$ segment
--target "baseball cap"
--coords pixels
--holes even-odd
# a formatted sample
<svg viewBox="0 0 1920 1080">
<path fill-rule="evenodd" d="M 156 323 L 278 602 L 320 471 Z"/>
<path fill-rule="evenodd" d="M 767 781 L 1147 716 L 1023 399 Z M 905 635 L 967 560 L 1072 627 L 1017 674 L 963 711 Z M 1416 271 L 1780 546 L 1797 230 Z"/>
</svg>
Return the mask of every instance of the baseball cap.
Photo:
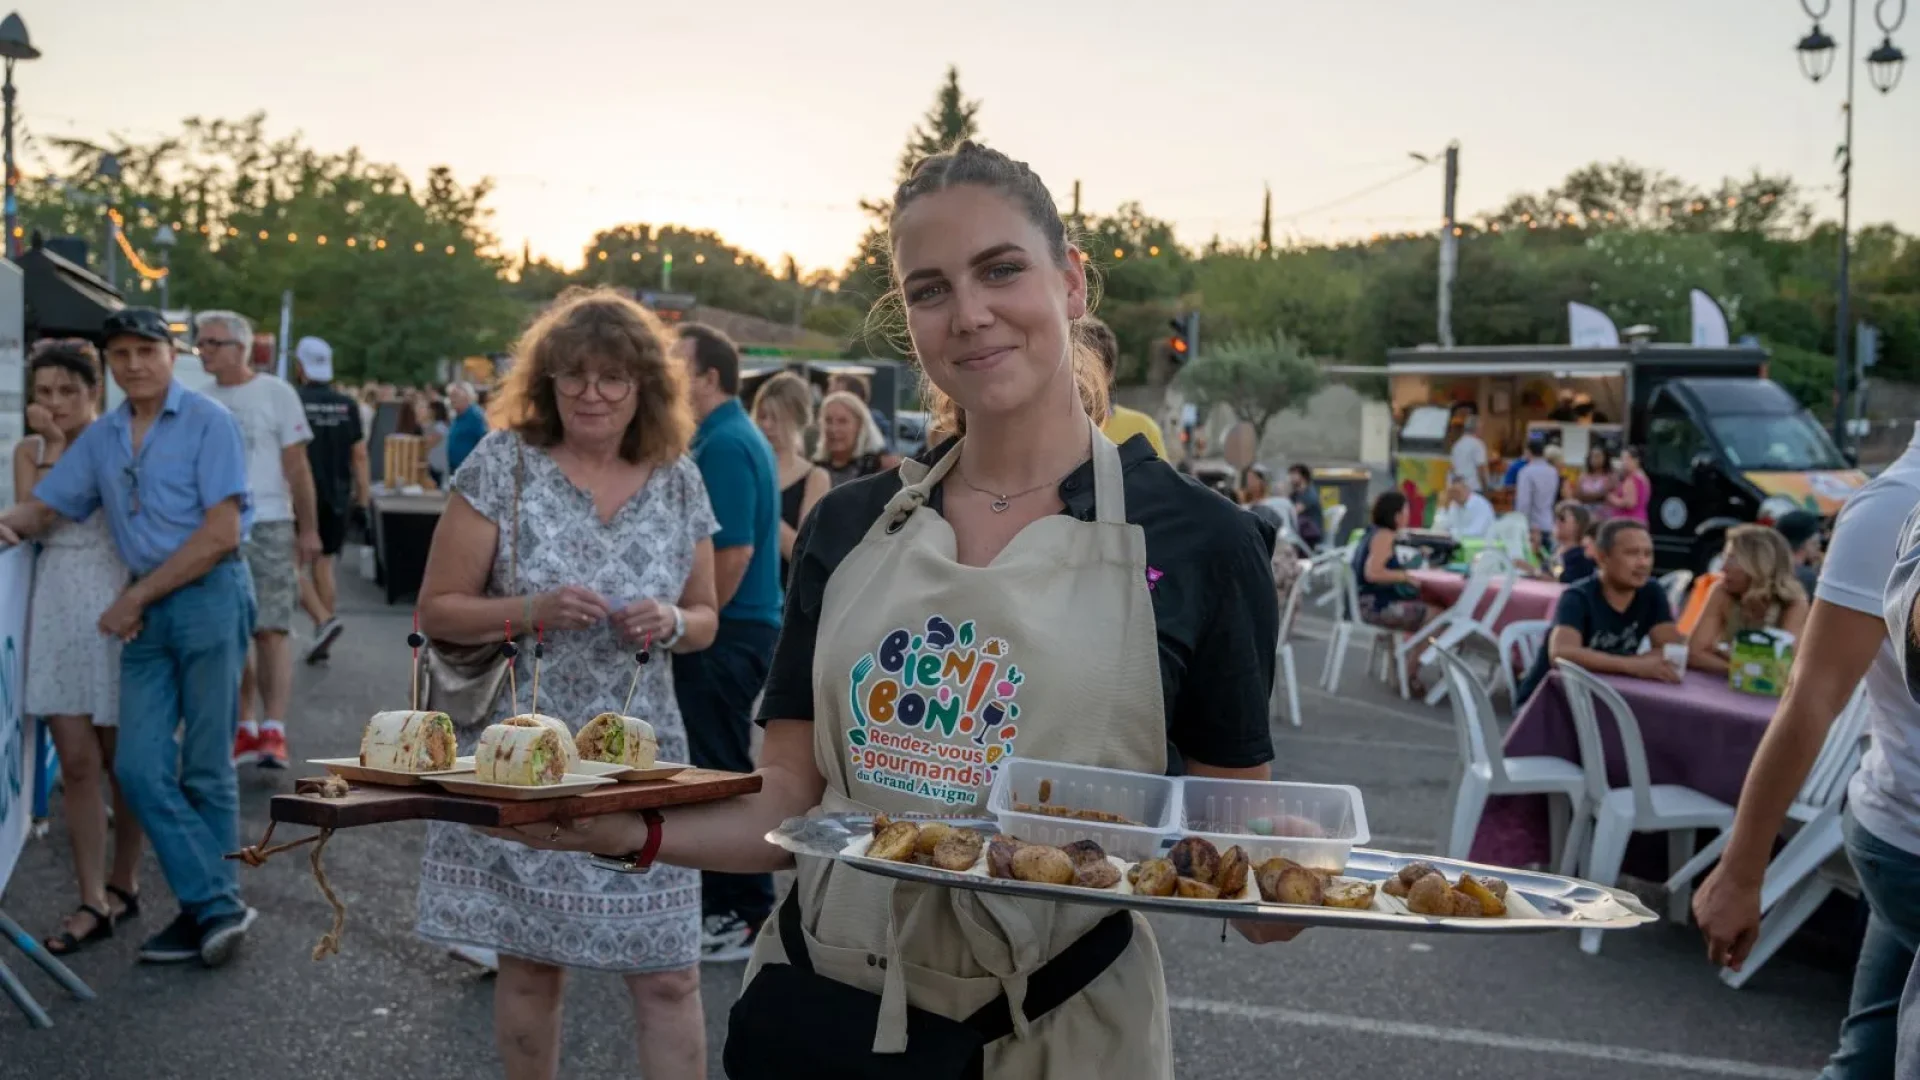
<svg viewBox="0 0 1920 1080">
<path fill-rule="evenodd" d="M 323 383 L 333 381 L 332 350 L 325 340 L 312 336 L 300 338 L 296 346 L 296 357 L 304 374 L 310 381 Z"/>
<path fill-rule="evenodd" d="M 158 342 L 171 344 L 173 339 L 170 327 L 166 319 L 156 309 L 141 307 L 127 307 L 115 312 L 106 319 L 102 328 L 103 338 L 108 339 L 122 335 L 131 335 Z"/>
<path fill-rule="evenodd" d="M 1784 514 L 1773 526 L 1786 540 L 1790 549 L 1798 549 L 1821 530 L 1821 520 L 1815 515 L 1801 509 Z"/>
</svg>

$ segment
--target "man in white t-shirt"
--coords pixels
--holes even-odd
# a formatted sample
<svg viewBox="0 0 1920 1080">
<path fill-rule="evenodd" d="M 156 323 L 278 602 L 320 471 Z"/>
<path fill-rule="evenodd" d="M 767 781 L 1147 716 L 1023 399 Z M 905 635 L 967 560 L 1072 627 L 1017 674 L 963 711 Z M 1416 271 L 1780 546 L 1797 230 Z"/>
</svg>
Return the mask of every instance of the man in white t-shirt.
<svg viewBox="0 0 1920 1080">
<path fill-rule="evenodd" d="M 1476 493 L 1486 490 L 1486 471 L 1489 461 L 1488 449 L 1477 433 L 1478 420 L 1476 414 L 1468 413 L 1464 418 L 1462 432 L 1451 448 L 1451 469 L 1453 474 L 1463 478 L 1469 490 Z"/>
<path fill-rule="evenodd" d="M 279 377 L 254 371 L 249 361 L 253 338 L 251 324 L 243 316 L 228 311 L 205 311 L 195 316 L 196 342 L 207 370 L 216 380 L 205 392 L 233 412 L 243 434 L 255 520 L 241 549 L 250 569 L 258 608 L 253 653 L 242 681 L 240 724 L 234 748 L 234 763 L 285 769 L 288 757 L 283 723 L 290 705 L 293 660 L 289 635 L 299 594 L 299 568 L 320 554 L 314 484 L 305 448 L 312 435 L 299 394 Z M 262 706 L 263 722 L 256 721 L 255 702 Z"/>
<path fill-rule="evenodd" d="M 1903 525 L 1920 504 L 1920 437 L 1919 432 L 1901 457 L 1847 502 L 1837 520 L 1830 549 L 1784 696 L 1748 771 L 1732 832 L 1718 867 L 1699 889 L 1692 906 L 1714 962 L 1738 969 L 1752 947 L 1760 923 L 1759 896 L 1774 839 L 1832 724 L 1865 678 L 1872 743 L 1850 785 L 1843 825 L 1846 848 L 1871 910 L 1838 1047 L 1821 1075 L 1824 1080 L 1877 1080 L 1894 1075 L 1897 1009 L 1920 935 L 1920 711 L 1903 676 L 1900 651 L 1887 632 L 1884 596 L 1895 564 Z"/>
<path fill-rule="evenodd" d="M 1490 501 L 1477 491 L 1471 489 L 1465 477 L 1457 473 L 1449 477 L 1446 503 L 1436 515 L 1434 527 L 1456 538 L 1486 538 L 1492 531 L 1496 518 L 1496 513 Z"/>
</svg>

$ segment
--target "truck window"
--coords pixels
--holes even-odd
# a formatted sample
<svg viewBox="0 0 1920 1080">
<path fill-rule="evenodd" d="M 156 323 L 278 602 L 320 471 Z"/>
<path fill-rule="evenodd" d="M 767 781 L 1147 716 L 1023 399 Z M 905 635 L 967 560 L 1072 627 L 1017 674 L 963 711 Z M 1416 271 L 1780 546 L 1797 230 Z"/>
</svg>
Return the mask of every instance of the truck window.
<svg viewBox="0 0 1920 1080">
<path fill-rule="evenodd" d="M 1673 476 L 1685 476 L 1690 473 L 1694 457 L 1706 449 L 1705 439 L 1691 419 L 1683 415 L 1660 415 L 1649 420 L 1646 438 L 1646 468 L 1650 473 Z"/>
<path fill-rule="evenodd" d="M 1749 470 L 1797 471 L 1844 469 L 1848 467 L 1825 432 L 1804 413 L 1763 415 L 1747 414 L 1713 414 L 1707 419 L 1715 437 L 1722 445 L 1728 460 L 1736 469 Z"/>
</svg>

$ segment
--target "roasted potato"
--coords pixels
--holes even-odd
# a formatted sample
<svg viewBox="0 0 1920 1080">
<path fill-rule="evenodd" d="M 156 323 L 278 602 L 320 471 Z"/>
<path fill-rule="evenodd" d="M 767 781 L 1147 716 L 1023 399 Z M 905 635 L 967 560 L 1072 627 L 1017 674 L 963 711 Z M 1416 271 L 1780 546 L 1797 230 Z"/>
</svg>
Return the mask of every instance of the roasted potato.
<svg viewBox="0 0 1920 1080">
<path fill-rule="evenodd" d="M 1027 845 L 1015 852 L 1012 859 L 1013 875 L 1020 880 L 1046 884 L 1063 885 L 1072 883 L 1075 876 L 1075 867 L 1065 853 L 1058 848 L 1040 845 Z"/>
<path fill-rule="evenodd" d="M 1365 882 L 1352 880 L 1338 880 L 1330 883 L 1324 888 L 1323 905 L 1329 907 L 1362 910 L 1371 907 L 1374 894 L 1374 885 Z"/>
<path fill-rule="evenodd" d="M 1323 901 L 1325 882 L 1321 875 L 1290 860 L 1275 857 L 1264 862 L 1255 873 L 1256 881 L 1263 900 L 1274 903 L 1319 906 Z"/>
<path fill-rule="evenodd" d="M 1259 891 L 1264 899 L 1276 892 L 1278 877 L 1285 869 L 1300 866 L 1291 860 L 1281 857 L 1273 857 L 1266 860 L 1255 869 L 1254 874 Z"/>
<path fill-rule="evenodd" d="M 917 846 L 919 830 L 914 824 L 906 822 L 892 822 L 875 836 L 867 852 L 869 857 L 888 861 L 909 862 L 913 860 Z"/>
<path fill-rule="evenodd" d="M 1128 879 L 1137 894 L 1163 897 L 1175 895 L 1179 874 L 1171 863 L 1163 859 L 1151 859 L 1138 864 L 1129 870 Z"/>
<path fill-rule="evenodd" d="M 999 879 L 1011 879 L 1015 876 L 1013 869 L 1013 858 L 1016 852 L 1025 845 L 1015 838 L 1002 834 L 995 834 L 987 844 L 987 859 L 989 876 Z"/>
<path fill-rule="evenodd" d="M 1251 869 L 1249 857 L 1240 846 L 1234 845 L 1221 855 L 1220 863 L 1213 881 L 1222 897 L 1239 898 L 1244 891 Z"/>
<path fill-rule="evenodd" d="M 953 827 L 945 823 L 937 822 L 929 822 L 920 825 L 916 849 L 916 853 L 921 856 L 932 856 L 942 839 L 954 831 Z"/>
<path fill-rule="evenodd" d="M 893 823 L 892 819 L 888 816 L 884 814 L 878 814 L 874 818 L 871 824 L 871 831 L 874 836 L 877 836 Z"/>
<path fill-rule="evenodd" d="M 1412 885 L 1423 877 L 1438 872 L 1431 864 L 1424 862 L 1414 862 L 1402 867 L 1396 874 L 1383 883 L 1382 890 L 1388 895 L 1404 898 L 1408 895 Z"/>
<path fill-rule="evenodd" d="M 1076 865 L 1074 884 L 1080 887 L 1094 889 L 1109 889 L 1118 884 L 1121 875 L 1118 869 L 1107 858 L 1103 857 L 1096 862 L 1091 861 Z"/>
<path fill-rule="evenodd" d="M 1212 884 L 1181 876 L 1176 882 L 1176 894 L 1181 898 L 1207 900 L 1215 900 L 1221 897 L 1220 890 Z"/>
<path fill-rule="evenodd" d="M 1486 917 L 1480 902 L 1481 901 L 1466 893 L 1454 888 L 1451 892 L 1452 914 L 1456 917 L 1468 917 L 1473 918 Z"/>
<path fill-rule="evenodd" d="M 1487 917 L 1500 917 L 1506 915 L 1506 908 L 1503 897 L 1494 892 L 1489 883 L 1492 879 L 1477 878 L 1469 874 L 1463 873 L 1456 887 L 1456 891 L 1473 899 L 1478 907 L 1472 914 Z"/>
<path fill-rule="evenodd" d="M 963 872 L 970 870 L 978 861 L 985 842 L 980 834 L 970 829 L 948 829 L 938 842 L 932 853 L 933 865 L 944 870 Z M 922 829 L 921 847 L 924 847 L 925 830 Z"/>
<path fill-rule="evenodd" d="M 1220 863 L 1220 854 L 1214 845 L 1203 838 L 1190 836 L 1178 841 L 1168 853 L 1167 859 L 1175 868 L 1180 876 L 1211 884 L 1214 882 Z"/>
<path fill-rule="evenodd" d="M 1456 895 L 1443 875 L 1435 872 L 1422 877 L 1411 886 L 1406 898 L 1407 907 L 1415 913 L 1433 916 L 1452 916 L 1455 912 L 1452 896 Z"/>
<path fill-rule="evenodd" d="M 1089 839 L 1083 839 L 1064 845 L 1061 849 L 1076 867 L 1108 862 L 1106 854 L 1097 842 Z"/>
</svg>

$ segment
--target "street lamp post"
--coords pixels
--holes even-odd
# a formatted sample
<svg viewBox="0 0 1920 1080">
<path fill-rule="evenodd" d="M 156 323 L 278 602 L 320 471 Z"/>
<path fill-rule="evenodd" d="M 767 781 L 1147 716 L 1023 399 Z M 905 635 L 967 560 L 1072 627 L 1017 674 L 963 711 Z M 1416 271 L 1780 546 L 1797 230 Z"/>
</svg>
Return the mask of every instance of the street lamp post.
<svg viewBox="0 0 1920 1080">
<path fill-rule="evenodd" d="M 42 55 L 31 43 L 24 22 L 16 12 L 0 21 L 0 57 L 4 57 L 4 86 L 0 88 L 0 97 L 4 102 L 4 208 L 5 250 L 9 258 L 18 256 L 16 184 L 16 173 L 14 161 L 14 112 L 16 93 L 13 81 L 13 71 L 16 60 L 32 60 Z"/>
<path fill-rule="evenodd" d="M 1850 253 L 1851 185 L 1858 0 L 1848 0 L 1845 120 L 1843 144 L 1840 149 L 1842 224 L 1839 247 L 1836 309 L 1835 392 L 1834 438 L 1837 445 L 1846 446 L 1846 402 L 1850 387 Z M 1883 35 L 1882 43 L 1867 56 L 1870 83 L 1883 94 L 1892 90 L 1899 80 L 1905 57 L 1890 37 L 1904 20 L 1907 0 L 1876 0 L 1874 18 Z M 1831 0 L 1821 0 L 1818 12 L 1811 0 L 1801 0 L 1801 7 L 1814 22 L 1812 30 L 1795 47 L 1802 72 L 1816 84 L 1832 71 L 1836 42 L 1819 25 L 1831 8 Z M 1886 13 L 1890 7 L 1894 10 L 1890 19 Z"/>
<path fill-rule="evenodd" d="M 170 224 L 161 223 L 152 240 L 160 250 L 162 273 L 159 278 L 160 298 L 160 306 L 163 312 L 169 310 L 169 286 L 171 278 L 170 254 L 178 239 Z"/>
</svg>

